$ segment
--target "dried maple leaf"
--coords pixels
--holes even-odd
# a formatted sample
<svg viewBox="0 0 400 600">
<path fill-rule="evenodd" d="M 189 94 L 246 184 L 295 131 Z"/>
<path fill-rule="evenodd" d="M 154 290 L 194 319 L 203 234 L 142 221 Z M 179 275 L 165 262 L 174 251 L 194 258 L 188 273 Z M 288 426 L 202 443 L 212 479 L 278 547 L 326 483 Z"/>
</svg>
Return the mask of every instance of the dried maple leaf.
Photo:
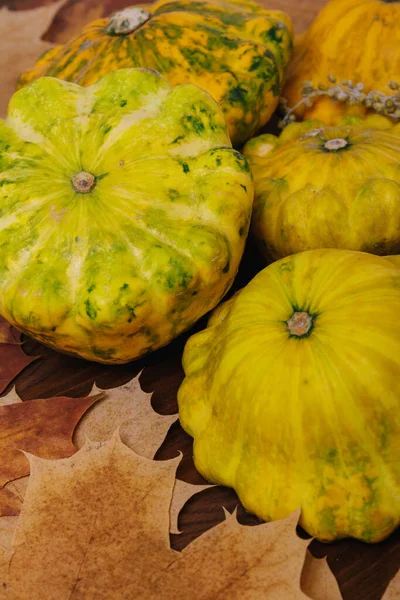
<svg viewBox="0 0 400 600">
<path fill-rule="evenodd" d="M 19 495 L 15 494 L 13 490 L 8 490 L 0 487 L 0 517 L 19 515 L 22 504 L 22 500 Z M 13 387 L 12 389 L 6 397 L 0 397 L 0 407 L 22 402 Z M 0 318 L 0 332 L 1 330 L 1 320 Z"/>
<path fill-rule="evenodd" d="M 54 397 L 43 400 L 34 400 L 22 403 L 13 389 L 10 393 L 13 403 L 8 403 L 9 397 L 1 398 L 0 413 L 0 488 L 12 480 L 29 474 L 29 463 L 21 450 L 32 452 L 44 458 L 59 458 L 69 456 L 77 451 L 72 442 L 72 434 L 77 423 L 87 409 L 98 400 L 99 396 L 80 398 Z"/>
<path fill-rule="evenodd" d="M 20 339 L 21 334 L 10 324 L 0 316 L 0 394 L 4 391 L 9 384 L 24 368 L 37 359 L 37 357 L 31 357 L 25 354 L 22 349 Z M 0 105 L 1 103 L 1 91 L 0 93 Z M 2 12 L 0 9 L 0 20 Z M 0 399 L 0 406 L 2 405 L 1 398 Z M 0 64 L 1 62 L 1 52 L 0 54 Z"/>
<path fill-rule="evenodd" d="M 399 600 L 400 596 L 400 569 L 395 576 L 391 581 L 385 592 L 385 593 L 382 598 L 382 600 Z"/>
<path fill-rule="evenodd" d="M 179 459 L 163 462 L 149 460 L 136 454 L 115 437 L 105 443 L 89 443 L 71 458 L 51 462 L 31 456 L 31 476 L 25 501 L 9 554 L 0 576 L 8 600 L 30 599 L 87 600 L 94 598 L 112 600 L 137 598 L 166 600 L 178 598 L 203 600 L 217 597 L 222 600 L 244 600 L 264 597 L 289 600 L 304 600 L 308 597 L 300 590 L 300 578 L 308 543 L 296 535 L 297 514 L 293 514 L 284 520 L 254 527 L 241 526 L 234 515 L 201 536 L 180 553 L 171 549 L 169 542 L 169 510 Z"/>
<path fill-rule="evenodd" d="M 9 490 L 4 488 L 0 488 L 0 517 L 7 516 L 16 516 L 20 513 L 22 505 L 22 501 L 20 497 Z"/>
<path fill-rule="evenodd" d="M 214 487 L 214 485 L 195 485 L 177 479 L 174 486 L 170 509 L 170 534 L 180 534 L 181 532 L 178 527 L 178 521 L 179 515 L 186 503 L 191 497 L 204 490 Z M 18 515 L 21 509 L 23 500 L 26 494 L 27 487 L 29 482 L 29 475 L 11 482 L 4 488 L 0 492 L 0 515 Z M 8 513 L 3 507 L 1 495 L 2 491 L 8 493 L 8 503 L 10 506 Z M 5 512 L 1 512 L 2 508 Z"/>
<path fill-rule="evenodd" d="M 177 415 L 161 415 L 155 412 L 151 405 L 152 394 L 144 392 L 141 388 L 139 380 L 141 373 L 124 385 L 112 389 L 102 390 L 94 385 L 91 394 L 103 393 L 104 397 L 91 408 L 82 418 L 75 431 L 73 440 L 76 448 L 82 448 L 88 440 L 97 442 L 110 440 L 118 428 L 121 441 L 127 446 L 143 457 L 152 458 L 163 442 L 171 425 L 177 420 Z M 194 485 L 176 479 L 171 503 L 170 518 L 170 533 L 179 534 L 178 523 L 179 513 L 189 498 L 212 485 Z"/>
<path fill-rule="evenodd" d="M 2 517 L 0 520 L 0 574 L 7 563 L 12 544 L 13 535 L 17 524 L 18 518 L 14 516 L 12 517 Z M 1 587 L 0 589 L 0 597 L 3 597 Z M 0 584 L 1 582 L 1 575 L 0 577 Z M 4 595 L 4 589 L 3 592 Z"/>
<path fill-rule="evenodd" d="M 154 411 L 151 406 L 151 395 L 142 391 L 138 376 L 126 384 L 119 387 L 104 391 L 94 386 L 90 397 L 97 396 L 99 400 L 91 405 L 80 420 L 74 432 L 73 441 L 74 446 L 69 445 L 69 451 L 58 455 L 53 458 L 68 456 L 85 444 L 86 439 L 93 441 L 105 441 L 111 438 L 115 430 L 119 429 L 122 441 L 128 446 L 143 456 L 152 458 L 163 441 L 172 423 L 176 421 L 177 415 L 162 416 Z M 19 514 L 23 498 L 25 494 L 28 477 L 8 484 L 6 489 L 0 490 L 0 515 L 14 515 Z M 186 500 L 197 491 L 201 491 L 205 486 L 190 486 L 179 481 L 174 494 L 174 505 L 177 519 L 179 512 Z M 8 396 L 0 399 L 0 405 L 13 404 L 21 401 L 13 388 Z M 40 452 L 24 445 L 23 449 L 40 454 Z M 27 465 L 24 456 L 20 454 L 20 459 Z M 177 524 L 172 520 L 175 532 Z M 1 433 L 0 435 L 0 458 L 1 456 Z M 0 486 L 2 470 L 0 466 Z"/>
<path fill-rule="evenodd" d="M 342 596 L 337 582 L 327 563 L 326 558 L 318 559 L 314 557 L 308 551 L 306 557 L 301 576 L 301 589 L 311 600 L 342 600 Z"/>
<path fill-rule="evenodd" d="M 178 527 L 178 520 L 180 512 L 186 503 L 191 497 L 204 490 L 216 486 L 212 485 L 195 485 L 176 479 L 173 491 L 170 508 L 170 533 L 177 534 L 181 533 Z M 4 506 L 2 504 L 1 492 L 9 493 L 9 503 L 11 507 L 7 513 L 7 509 L 2 513 L 0 512 L 0 516 L 5 515 L 18 515 L 21 511 L 23 499 L 25 497 L 29 481 L 29 475 L 11 482 L 2 490 L 0 490 L 0 511 L 6 504 L 6 499 L 4 499 Z M 16 518 L 13 522 L 13 529 L 9 526 L 7 530 L 8 539 L 7 546 L 11 548 L 11 542 L 16 524 Z M 2 521 L 0 518 L 0 547 L 1 545 L 1 529 Z"/>
<path fill-rule="evenodd" d="M 177 419 L 177 415 L 161 415 L 155 412 L 151 405 L 152 394 L 145 393 L 140 386 L 139 375 L 124 385 L 112 389 L 102 390 L 94 386 L 91 395 L 101 393 L 103 397 L 92 409 L 87 412 L 78 425 L 74 435 L 74 443 L 77 448 L 82 448 L 87 440 L 96 441 L 105 441 L 110 439 L 118 428 L 122 442 L 142 456 L 149 458 L 153 458 L 156 452 L 164 440 L 170 427 Z"/>
<path fill-rule="evenodd" d="M 186 503 L 191 497 L 204 490 L 216 486 L 212 485 L 195 485 L 177 479 L 174 486 L 170 509 L 170 533 L 175 534 L 180 534 L 181 532 L 178 527 L 178 520 L 180 512 Z M 29 475 L 11 482 L 4 488 L 0 492 L 0 515 L 19 515 L 23 500 L 24 499 L 29 481 Z M 1 492 L 5 492 L 9 494 L 9 498 L 8 502 L 11 507 L 8 512 L 1 512 L 3 507 L 2 503 Z"/>
<path fill-rule="evenodd" d="M 19 74 L 32 66 L 36 59 L 54 45 L 41 39 L 41 35 L 46 32 L 59 8 L 64 4 L 65 0 L 30 10 L 24 11 L 10 11 L 6 8 L 0 9 L 0 75 L 1 79 L 0 98 L 0 116 L 6 116 L 8 102 L 15 90 L 15 85 Z"/>
<path fill-rule="evenodd" d="M 10 344 L 0 344 L 0 394 L 6 389 L 9 384 L 21 371 L 38 358 L 26 355 L 23 351 L 20 345 Z"/>
<path fill-rule="evenodd" d="M 0 516 L 14 516 L 19 514 L 22 506 L 22 499 L 19 494 L 15 494 L 14 490 L 0 488 Z M 13 387 L 12 389 L 6 397 L 0 397 L 0 407 L 22 402 Z M 2 326 L 0 317 L 0 333 Z"/>
<path fill-rule="evenodd" d="M 11 545 L 12 537 L 10 537 L 10 532 L 14 532 L 16 524 L 18 519 L 15 517 L 7 517 L 0 519 L 0 549 L 4 551 L 11 551 Z"/>
<path fill-rule="evenodd" d="M 18 497 L 21 503 L 22 503 L 26 493 L 27 488 L 29 481 L 29 475 L 19 478 L 8 483 L 6 485 L 3 489 L 8 491 Z"/>
</svg>

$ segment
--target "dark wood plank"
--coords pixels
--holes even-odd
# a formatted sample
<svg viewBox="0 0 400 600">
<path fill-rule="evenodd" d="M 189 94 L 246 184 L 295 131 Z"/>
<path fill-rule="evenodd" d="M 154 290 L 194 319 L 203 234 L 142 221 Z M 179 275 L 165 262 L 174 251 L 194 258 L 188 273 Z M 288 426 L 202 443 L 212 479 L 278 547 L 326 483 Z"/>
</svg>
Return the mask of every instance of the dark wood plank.
<svg viewBox="0 0 400 600">
<path fill-rule="evenodd" d="M 27 368 L 16 380 L 17 391 L 24 400 L 62 395 L 79 396 L 89 393 L 94 381 L 99 387 L 110 388 L 122 384 L 141 372 L 140 380 L 144 391 L 153 392 L 152 405 L 160 414 L 171 414 L 177 411 L 176 394 L 183 377 L 181 365 L 181 354 L 188 334 L 185 334 L 164 349 L 133 363 L 119 366 L 104 366 L 61 355 L 28 339 L 23 347 L 30 356 L 39 354 L 43 357 Z M 345 540 L 326 545 L 313 541 L 311 547 L 313 554 L 319 557 L 327 555 L 329 563 L 338 580 L 345 600 L 380 600 L 389 581 L 400 567 L 400 531 L 396 531 L 387 541 L 374 545 L 363 544 L 354 540 Z M 178 520 L 182 534 L 170 536 L 172 547 L 178 550 L 182 549 L 196 537 L 223 519 L 223 506 L 231 511 L 239 504 L 236 494 L 231 490 L 216 486 L 193 497 L 184 508 Z M 59 13 L 45 38 L 60 43 L 78 31 L 88 21 L 134 3 L 123 0 L 68 0 L 67 4 Z M 192 459 L 192 441 L 178 423 L 172 426 L 166 439 L 155 457 L 161 461 L 176 456 L 181 451 L 183 455 L 177 477 L 195 484 L 205 483 L 203 479 L 195 470 Z M 290 14 L 299 33 L 306 27 L 326 0 L 261 0 L 269 8 L 278 8 Z M 234 287 L 240 289 L 263 265 L 256 251 L 250 244 Z M 0 0 L 0 5 L 16 10 L 31 8 L 48 3 L 53 0 Z M 239 506 L 238 514 L 241 522 L 250 525 L 258 524 L 259 520 L 248 514 Z M 200 329 L 206 323 L 204 318 L 195 328 Z"/>
</svg>

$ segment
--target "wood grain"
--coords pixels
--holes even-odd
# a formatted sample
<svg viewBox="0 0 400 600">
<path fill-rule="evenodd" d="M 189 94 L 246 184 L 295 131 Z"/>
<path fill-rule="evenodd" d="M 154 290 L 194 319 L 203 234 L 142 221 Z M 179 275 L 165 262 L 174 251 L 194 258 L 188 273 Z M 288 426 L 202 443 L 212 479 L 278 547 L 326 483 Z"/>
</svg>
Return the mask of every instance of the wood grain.
<svg viewBox="0 0 400 600">
<path fill-rule="evenodd" d="M 108 367 L 58 354 L 30 340 L 25 340 L 24 349 L 30 355 L 42 355 L 40 359 L 28 367 L 16 380 L 17 391 L 23 400 L 63 395 L 78 397 L 89 393 L 94 382 L 101 388 L 108 388 L 123 384 L 142 371 L 140 382 L 145 391 L 154 392 L 152 402 L 154 408 L 161 414 L 171 414 L 177 411 L 176 394 L 183 377 L 181 365 L 181 354 L 188 334 L 185 334 L 163 349 L 141 360 L 125 365 Z M 380 600 L 389 581 L 400 567 L 400 531 L 396 531 L 388 540 L 372 546 L 352 540 L 345 540 L 326 545 L 313 541 L 310 548 L 315 557 L 328 556 L 328 561 L 339 582 L 344 600 Z M 224 517 L 223 506 L 232 511 L 239 503 L 234 491 L 225 488 L 215 487 L 203 491 L 191 499 L 182 512 L 179 519 L 179 528 L 183 534 L 170 536 L 172 547 L 178 550 L 183 548 L 201 533 L 220 522 Z M 75 33 L 88 21 L 134 3 L 123 0 L 70 0 L 60 12 L 44 38 L 54 42 L 62 42 Z M 182 452 L 183 458 L 178 470 L 178 478 L 194 484 L 205 484 L 204 480 L 195 470 L 192 459 L 192 440 L 177 423 L 172 426 L 166 439 L 155 457 L 160 460 L 171 458 Z M 286 11 L 293 19 L 297 32 L 304 30 L 327 0 L 261 0 L 265 6 Z M 234 289 L 242 287 L 262 266 L 259 256 L 249 243 Z M 30 8 L 47 3 L 52 0 L 0 0 L 0 4 L 16 10 Z M 260 521 L 248 514 L 239 505 L 239 517 L 241 522 L 253 525 Z M 204 327 L 205 319 L 196 325 L 196 330 Z"/>
</svg>

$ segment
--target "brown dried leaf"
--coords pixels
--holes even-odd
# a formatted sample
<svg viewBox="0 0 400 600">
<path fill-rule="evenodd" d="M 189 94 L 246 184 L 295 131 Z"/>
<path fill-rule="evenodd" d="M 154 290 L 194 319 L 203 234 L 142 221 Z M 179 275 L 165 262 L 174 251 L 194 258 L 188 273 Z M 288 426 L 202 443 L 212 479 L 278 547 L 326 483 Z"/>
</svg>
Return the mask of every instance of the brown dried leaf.
<svg viewBox="0 0 400 600">
<path fill-rule="evenodd" d="M 54 459 L 71 455 L 77 450 L 72 442 L 72 434 L 77 423 L 84 413 L 99 397 L 94 396 L 82 398 L 76 398 L 58 397 L 22 403 L 18 397 L 15 403 L 7 404 L 8 396 L 3 400 L 0 409 L 0 488 L 10 481 L 29 474 L 29 463 L 21 450 L 32 452 L 44 458 L 50 458 Z M 15 400 L 16 395 L 13 389 L 10 396 Z"/>
<path fill-rule="evenodd" d="M 391 581 L 382 598 L 382 600 L 399 600 L 400 598 L 400 569 L 395 576 Z"/>
<path fill-rule="evenodd" d="M 18 490 L 9 488 L 0 488 L 0 517 L 9 516 L 14 516 L 19 515 L 22 505 L 23 497 L 16 491 Z M 0 397 L 0 407 L 18 403 L 22 403 L 22 401 L 17 394 L 15 388 L 13 388 L 6 397 Z M 0 541 L 1 539 L 1 528 L 0 530 Z"/>
<path fill-rule="evenodd" d="M 301 589 L 311 600 L 342 600 L 342 596 L 337 581 L 329 567 L 326 558 L 321 559 L 317 559 L 307 552 L 305 561 L 301 577 Z"/>
<path fill-rule="evenodd" d="M 212 485 L 195 485 L 176 479 L 170 508 L 170 534 L 180 534 L 181 532 L 178 527 L 178 521 L 179 515 L 185 504 L 191 497 L 204 490 L 215 486 Z M 8 483 L 0 492 L 0 515 L 6 514 L 19 515 L 27 489 L 29 481 L 29 476 L 27 476 Z M 1 492 L 8 492 L 15 508 L 16 512 L 1 512 L 3 508 Z"/>
<path fill-rule="evenodd" d="M 19 515 L 21 510 L 22 504 L 21 498 L 9 490 L 4 488 L 0 488 L 0 517 L 7 516 L 15 516 Z"/>
<path fill-rule="evenodd" d="M 0 344 L 0 394 L 6 389 L 9 384 L 21 371 L 38 358 L 29 356 L 24 353 L 20 345 L 10 344 Z M 0 19 L 1 17 L 1 11 L 0 13 Z"/>
<path fill-rule="evenodd" d="M 8 483 L 6 485 L 3 489 L 7 490 L 19 498 L 22 503 L 26 494 L 27 489 L 29 481 L 29 475 L 24 477 L 19 478 Z"/>
<path fill-rule="evenodd" d="M 20 339 L 22 334 L 9 323 L 4 319 L 0 316 L 0 344 L 9 344 L 20 345 L 21 343 Z"/>
<path fill-rule="evenodd" d="M 9 554 L 11 550 L 13 537 L 17 524 L 18 518 L 14 516 L 9 517 L 2 517 L 0 520 L 0 597 L 3 598 L 2 593 L 1 586 L 3 582 L 2 573 L 8 561 Z"/>
<path fill-rule="evenodd" d="M 102 390 L 94 386 L 91 394 L 103 393 L 103 398 L 92 409 L 87 412 L 78 425 L 74 435 L 74 443 L 77 448 L 82 448 L 87 440 L 94 441 L 105 441 L 111 439 L 115 431 L 119 429 L 122 442 L 137 453 L 148 458 L 153 458 L 156 452 L 164 440 L 170 427 L 177 419 L 177 415 L 170 415 L 164 416 L 155 412 L 151 405 L 151 394 L 146 393 L 141 389 L 139 381 L 140 374 L 135 378 L 122 386 L 112 389 Z"/>
<path fill-rule="evenodd" d="M 198 538 L 183 551 L 180 559 L 168 566 L 168 570 L 157 578 L 156 595 L 168 599 L 176 598 L 179 590 L 181 597 L 201 599 L 217 598 L 223 600 L 252 600 L 256 598 L 271 598 L 278 600 L 304 600 L 308 597 L 300 591 L 300 578 L 308 541 L 300 539 L 295 532 L 299 516 L 297 512 L 283 520 L 251 527 L 239 524 L 235 514 L 229 515 L 227 519 Z"/>
<path fill-rule="evenodd" d="M 177 479 L 174 486 L 170 509 L 170 533 L 177 534 L 181 533 L 178 527 L 178 520 L 180 512 L 188 500 L 194 495 L 204 490 L 216 486 L 210 485 L 195 485 Z M 2 507 L 1 491 L 8 491 L 14 501 L 15 505 L 19 507 L 18 511 L 10 514 L 19 514 L 27 489 L 29 481 L 29 476 L 27 476 L 8 483 L 0 492 L 0 512 Z M 0 515 L 6 513 L 0 513 Z"/>
<path fill-rule="evenodd" d="M 15 517 L 5 517 L 0 519 L 0 548 L 4 551 L 11 551 L 12 539 L 16 526 L 18 519 Z"/>
<path fill-rule="evenodd" d="M 105 395 L 103 399 L 96 403 L 82 418 L 75 431 L 73 440 L 76 448 L 82 448 L 88 440 L 97 442 L 110 440 L 117 428 L 122 442 L 141 456 L 152 458 L 164 440 L 170 427 L 177 420 L 177 415 L 170 415 L 164 416 L 155 412 L 151 405 L 152 394 L 144 392 L 141 388 L 139 380 L 141 373 L 136 377 L 124 385 L 112 389 L 102 390 L 94 385 L 91 395 L 101 392 Z M 173 494 L 170 512 L 170 533 L 179 534 L 178 523 L 179 514 L 188 499 L 195 494 L 212 486 L 208 485 L 194 485 L 176 479 Z"/>
<path fill-rule="evenodd" d="M 6 115 L 9 100 L 14 92 L 17 79 L 20 73 L 33 66 L 36 59 L 54 45 L 41 39 L 41 35 L 46 32 L 59 8 L 64 4 L 65 0 L 31 10 L 23 11 L 10 11 L 6 8 L 0 9 L 0 74 L 1 78 L 0 99 L 0 116 L 2 117 Z"/>
<path fill-rule="evenodd" d="M 0 489 L 0 516 L 15 516 L 19 514 L 22 506 L 22 498 L 11 489 Z M 6 397 L 0 397 L 0 407 L 22 402 L 13 387 L 12 389 Z M 1 528 L 0 530 L 0 537 L 1 535 Z M 1 540 L 0 545 L 1 547 Z"/>
<path fill-rule="evenodd" d="M 105 598 L 108 589 L 122 595 L 127 584 L 135 577 L 144 589 L 150 589 L 152 578 L 159 564 L 164 566 L 176 553 L 169 548 L 168 511 L 178 461 L 156 462 L 138 456 L 114 437 L 110 442 L 88 445 L 71 458 L 58 461 L 46 461 L 31 456 L 31 476 L 27 494 L 13 543 L 13 557 L 9 566 L 8 583 L 8 598 L 59 598 L 86 598 L 89 589 L 102 591 Z"/>
<path fill-rule="evenodd" d="M 94 598 L 112 600 L 146 599 L 161 598 L 165 600 L 179 598 L 204 600 L 217 597 L 224 600 L 247 600 L 264 597 L 286 600 L 304 600 L 308 597 L 300 590 L 300 577 L 308 543 L 296 535 L 298 512 L 279 522 L 251 527 L 241 526 L 234 515 L 196 540 L 181 553 L 171 550 L 169 543 L 169 510 L 178 460 L 163 462 L 149 460 L 134 453 L 115 436 L 106 443 L 88 444 L 71 458 L 51 462 L 31 456 L 31 476 L 27 494 L 9 554 L 9 560 L 0 575 L 4 582 L 8 600 L 30 599 L 87 600 Z"/>
<path fill-rule="evenodd" d="M 81 448 L 87 439 L 94 441 L 105 441 L 111 438 L 115 430 L 119 428 L 122 441 L 141 455 L 152 458 L 163 441 L 172 423 L 177 420 L 177 415 L 167 416 L 160 415 L 151 408 L 151 394 L 147 394 L 141 390 L 138 376 L 123 386 L 104 391 L 94 386 L 90 397 L 98 396 L 98 401 L 91 405 L 82 417 L 74 431 L 73 442 L 75 449 L 71 445 L 69 453 L 62 453 L 62 457 L 71 455 L 77 448 Z M 0 515 L 15 515 L 19 514 L 28 483 L 28 477 L 24 477 L 7 484 L 6 489 L 0 492 Z M 201 491 L 204 486 L 193 486 L 196 490 L 184 492 L 179 486 L 180 497 L 176 499 L 178 512 L 189 497 L 197 491 Z M 15 403 L 21 401 L 13 388 L 8 396 L 0 399 L 0 406 Z M 20 460 L 25 460 L 22 454 Z"/>
<path fill-rule="evenodd" d="M 25 496 L 29 480 L 29 476 L 26 476 L 7 483 L 0 491 L 0 516 L 15 516 L 19 515 L 21 510 L 23 501 Z"/>
</svg>

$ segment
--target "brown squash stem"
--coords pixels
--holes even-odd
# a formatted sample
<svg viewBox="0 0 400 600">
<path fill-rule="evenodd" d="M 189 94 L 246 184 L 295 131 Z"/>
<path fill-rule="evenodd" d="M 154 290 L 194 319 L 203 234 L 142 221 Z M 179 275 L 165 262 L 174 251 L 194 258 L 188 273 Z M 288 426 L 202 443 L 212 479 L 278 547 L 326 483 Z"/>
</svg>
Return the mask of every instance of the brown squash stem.
<svg viewBox="0 0 400 600">
<path fill-rule="evenodd" d="M 313 317 L 307 312 L 294 312 L 291 318 L 287 322 L 288 329 L 291 335 L 301 337 L 306 336 L 309 332 L 312 326 L 313 322 Z"/>
<path fill-rule="evenodd" d="M 87 193 L 91 191 L 95 184 L 95 177 L 90 172 L 81 171 L 72 177 L 72 184 L 76 192 L 81 193 Z"/>
</svg>

